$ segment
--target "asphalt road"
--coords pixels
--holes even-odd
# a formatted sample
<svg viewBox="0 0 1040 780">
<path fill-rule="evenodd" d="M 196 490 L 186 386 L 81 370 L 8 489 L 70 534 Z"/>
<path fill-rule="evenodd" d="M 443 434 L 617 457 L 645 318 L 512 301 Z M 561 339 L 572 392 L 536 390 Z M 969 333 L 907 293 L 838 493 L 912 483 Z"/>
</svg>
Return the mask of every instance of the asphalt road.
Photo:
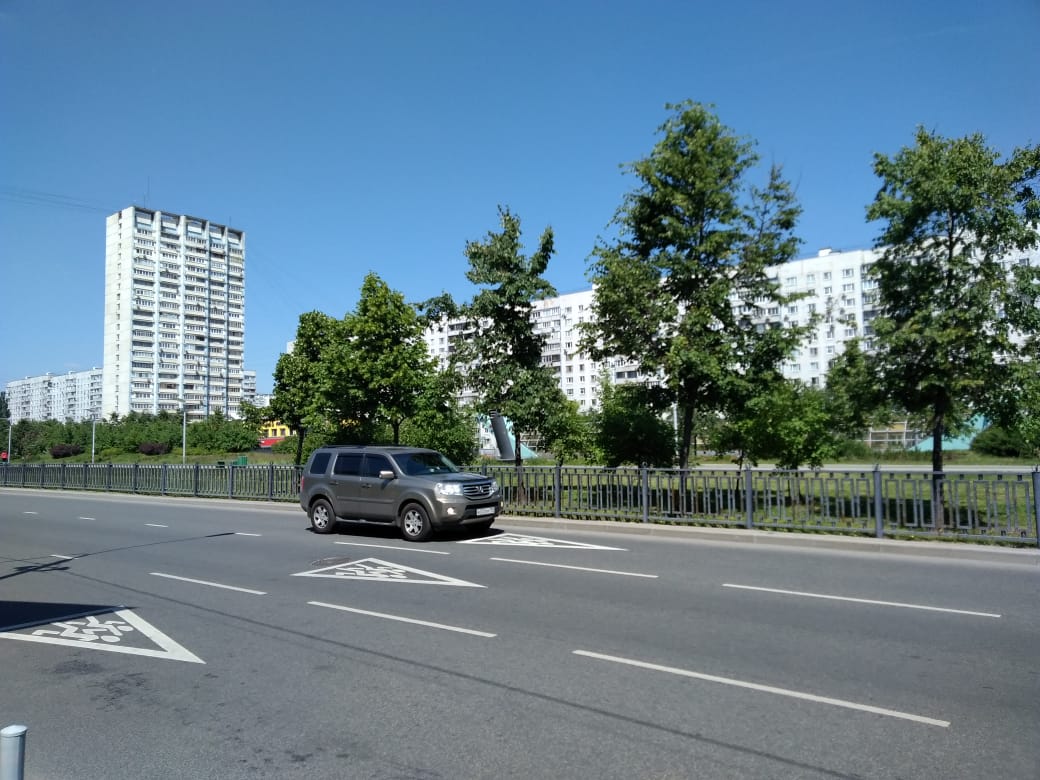
<svg viewBox="0 0 1040 780">
<path fill-rule="evenodd" d="M 0 490 L 0 725 L 28 725 L 26 778 L 424 778 L 1040 778 L 1040 568 L 1034 565 L 728 543 L 504 524 L 483 536 L 454 535 L 416 546 L 383 529 L 346 528 L 331 536 L 314 536 L 295 507 L 213 501 Z"/>
</svg>

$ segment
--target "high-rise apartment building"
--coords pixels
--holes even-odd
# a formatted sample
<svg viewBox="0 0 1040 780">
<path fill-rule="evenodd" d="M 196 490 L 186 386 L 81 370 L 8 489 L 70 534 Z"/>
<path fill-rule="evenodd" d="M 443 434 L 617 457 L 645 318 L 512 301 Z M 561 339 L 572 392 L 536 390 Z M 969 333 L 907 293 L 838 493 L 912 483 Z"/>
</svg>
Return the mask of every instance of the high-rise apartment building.
<svg viewBox="0 0 1040 780">
<path fill-rule="evenodd" d="M 879 256 L 878 250 L 838 251 L 824 248 L 814 256 L 767 268 L 767 273 L 785 295 L 797 293 L 799 298 L 786 305 L 766 303 L 748 305 L 734 300 L 732 306 L 747 306 L 739 312 L 761 327 L 777 322 L 805 325 L 815 318 L 815 328 L 782 366 L 784 375 L 810 386 L 824 386 L 829 367 L 851 339 L 858 338 L 866 351 L 874 347 L 873 319 L 879 314 L 877 283 L 868 271 Z M 647 380 L 636 364 L 616 357 L 598 363 L 580 350 L 580 324 L 593 320 L 594 291 L 589 289 L 534 302 L 531 315 L 535 330 L 546 338 L 541 362 L 555 372 L 565 395 L 585 411 L 597 407 L 601 375 L 613 383 Z M 428 352 L 443 364 L 449 360 L 458 340 L 467 338 L 469 324 L 458 318 L 433 325 L 424 334 Z M 1015 265 L 1040 265 L 1040 252 L 1036 249 L 1007 256 L 1001 262 L 1009 274 Z M 463 402 L 473 400 L 472 390 L 462 393 Z"/>
<path fill-rule="evenodd" d="M 179 412 L 184 403 L 189 420 L 201 420 L 218 411 L 229 417 L 237 417 L 243 390 L 245 233 L 207 220 L 132 206 L 108 217 L 106 225 L 105 305 L 102 416 L 135 412 L 156 414 L 161 411 Z"/>
<path fill-rule="evenodd" d="M 22 420 L 37 420 L 80 421 L 100 418 L 102 395 L 102 369 L 94 368 L 89 370 L 56 375 L 50 374 L 40 375 L 12 381 L 5 385 L 12 423 Z"/>
</svg>

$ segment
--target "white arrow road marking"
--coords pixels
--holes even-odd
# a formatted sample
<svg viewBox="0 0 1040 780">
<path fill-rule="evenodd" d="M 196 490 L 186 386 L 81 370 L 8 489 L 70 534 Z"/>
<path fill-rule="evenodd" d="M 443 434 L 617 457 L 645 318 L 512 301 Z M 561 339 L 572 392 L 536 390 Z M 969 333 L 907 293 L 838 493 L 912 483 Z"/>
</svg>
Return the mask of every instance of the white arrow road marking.
<svg viewBox="0 0 1040 780">
<path fill-rule="evenodd" d="M 11 631 L 0 632 L 0 637 L 26 641 L 93 649 L 201 664 L 205 662 L 130 610 L 120 609 L 108 612 L 74 616 L 50 623 L 48 627 L 37 628 L 30 634 L 15 633 Z M 161 649 L 144 648 L 120 645 L 122 637 L 135 631 L 149 639 Z M 28 626 L 15 626 L 14 630 Z"/>
<path fill-rule="evenodd" d="M 950 722 L 904 712 L 792 690 L 712 675 L 630 659 L 618 657 L 580 650 L 573 650 L 575 655 L 656 671 L 768 693 L 865 712 L 946 728 L 950 726 Z"/>
<path fill-rule="evenodd" d="M 291 576 L 304 576 L 415 584 L 445 585 L 482 588 L 485 586 L 422 570 L 373 558 L 368 558 L 295 574 Z"/>
<path fill-rule="evenodd" d="M 505 533 L 494 536 L 459 541 L 460 544 L 478 544 L 554 548 L 627 551 L 623 548 L 613 547 L 535 536 L 511 533 Z"/>
</svg>

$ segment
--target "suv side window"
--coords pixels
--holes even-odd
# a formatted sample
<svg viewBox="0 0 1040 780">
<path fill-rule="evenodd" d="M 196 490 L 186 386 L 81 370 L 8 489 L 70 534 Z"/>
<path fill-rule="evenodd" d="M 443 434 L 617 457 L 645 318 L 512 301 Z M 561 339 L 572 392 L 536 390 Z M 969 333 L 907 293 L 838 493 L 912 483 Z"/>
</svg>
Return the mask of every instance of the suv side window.
<svg viewBox="0 0 1040 780">
<path fill-rule="evenodd" d="M 336 459 L 333 472 L 336 475 L 349 475 L 354 476 L 359 475 L 361 470 L 362 454 L 356 453 L 339 453 Z"/>
<path fill-rule="evenodd" d="M 311 462 L 309 469 L 309 474 L 319 475 L 323 475 L 327 469 L 331 454 L 327 452 L 320 452 L 316 454 Z"/>
<path fill-rule="evenodd" d="M 362 476 L 378 478 L 380 471 L 387 470 L 393 470 L 388 458 L 382 455 L 372 454 L 368 454 L 365 458 L 364 467 L 362 472 Z"/>
</svg>

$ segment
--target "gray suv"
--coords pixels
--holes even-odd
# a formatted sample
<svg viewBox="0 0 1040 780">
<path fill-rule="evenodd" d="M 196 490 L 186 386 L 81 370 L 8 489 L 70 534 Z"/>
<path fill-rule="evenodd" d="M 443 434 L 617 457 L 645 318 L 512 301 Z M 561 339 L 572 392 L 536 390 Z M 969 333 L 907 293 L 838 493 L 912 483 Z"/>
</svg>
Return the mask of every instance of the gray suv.
<svg viewBox="0 0 1040 780">
<path fill-rule="evenodd" d="M 481 475 L 462 472 L 439 452 L 427 449 L 397 446 L 344 446 L 323 446 L 310 455 L 301 479 L 300 504 L 307 513 L 314 531 L 323 534 L 333 531 L 338 519 L 397 526 L 406 540 L 423 541 L 435 530 L 462 525 L 477 529 L 488 529 L 501 511 L 501 490 L 496 480 Z"/>
</svg>

